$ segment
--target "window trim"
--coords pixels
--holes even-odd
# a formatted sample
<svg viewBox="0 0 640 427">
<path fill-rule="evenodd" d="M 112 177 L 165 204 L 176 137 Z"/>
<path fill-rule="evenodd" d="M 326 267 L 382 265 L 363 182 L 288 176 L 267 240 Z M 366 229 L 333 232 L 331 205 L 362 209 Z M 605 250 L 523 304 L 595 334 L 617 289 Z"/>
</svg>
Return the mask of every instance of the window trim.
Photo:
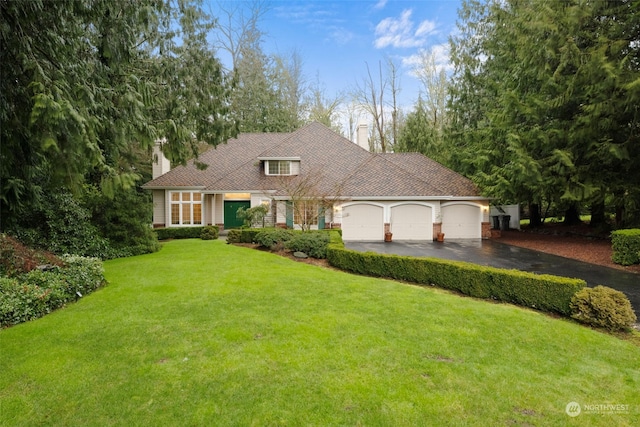
<svg viewBox="0 0 640 427">
<path fill-rule="evenodd" d="M 292 160 L 283 159 L 279 160 L 272 159 L 265 161 L 265 174 L 269 176 L 291 176 L 293 168 L 292 165 Z M 282 172 L 284 164 L 286 166 L 287 172 L 285 173 Z M 277 164 L 277 172 L 272 172 L 272 166 L 274 169 Z"/>
<path fill-rule="evenodd" d="M 301 160 L 300 157 L 258 157 L 259 161 L 263 162 L 263 170 L 266 176 L 291 176 L 298 175 L 300 167 L 299 165 Z M 281 173 L 270 173 L 270 168 L 271 162 L 275 163 L 276 161 L 280 166 L 280 162 L 287 162 L 289 166 L 289 171 L 287 174 Z M 278 172 L 280 172 L 280 168 L 278 165 Z"/>
<path fill-rule="evenodd" d="M 169 227 L 191 227 L 204 225 L 204 220 L 203 203 L 204 195 L 199 191 L 168 191 L 169 207 Z M 195 223 L 195 207 L 199 205 L 199 222 Z M 174 206 L 177 206 L 178 222 L 174 224 Z M 188 208 L 189 223 L 185 223 L 185 208 Z M 174 200 L 174 195 L 178 194 L 178 200 Z M 188 200 L 184 200 L 187 193 L 189 195 Z M 199 200 L 194 200 L 196 195 L 198 196 Z"/>
<path fill-rule="evenodd" d="M 302 203 L 304 206 L 304 211 L 300 212 L 295 206 L 295 202 L 292 202 L 293 218 L 293 226 L 318 226 L 320 221 L 320 212 L 321 208 L 319 203 L 316 201 L 308 201 L 304 200 L 297 202 L 298 204 Z M 311 220 L 316 222 L 309 223 L 305 222 L 299 222 L 300 219 L 303 219 L 303 221 Z M 305 218 L 300 218 L 300 214 L 303 214 Z M 295 222 L 297 218 L 298 222 Z"/>
</svg>

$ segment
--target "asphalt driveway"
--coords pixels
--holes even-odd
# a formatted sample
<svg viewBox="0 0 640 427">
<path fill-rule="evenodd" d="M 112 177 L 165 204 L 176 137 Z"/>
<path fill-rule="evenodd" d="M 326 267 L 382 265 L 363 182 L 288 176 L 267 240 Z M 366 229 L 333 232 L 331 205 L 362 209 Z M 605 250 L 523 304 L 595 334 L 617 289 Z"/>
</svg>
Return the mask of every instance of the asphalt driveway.
<svg viewBox="0 0 640 427">
<path fill-rule="evenodd" d="M 627 295 L 639 320 L 640 318 L 640 275 L 602 266 L 595 265 L 541 252 L 509 245 L 492 240 L 450 240 L 441 243 L 429 242 L 345 242 L 345 248 L 363 252 L 370 251 L 379 253 L 438 258 L 465 261 L 481 265 L 568 277 L 579 278 L 585 280 L 589 286 L 604 285 L 621 291 Z"/>
</svg>

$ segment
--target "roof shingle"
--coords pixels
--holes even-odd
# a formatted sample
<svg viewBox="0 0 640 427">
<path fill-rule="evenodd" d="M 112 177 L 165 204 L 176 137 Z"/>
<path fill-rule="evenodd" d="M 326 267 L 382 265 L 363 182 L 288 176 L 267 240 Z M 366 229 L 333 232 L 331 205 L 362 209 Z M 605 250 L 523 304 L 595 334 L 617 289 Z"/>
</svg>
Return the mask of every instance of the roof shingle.
<svg viewBox="0 0 640 427">
<path fill-rule="evenodd" d="M 179 166 L 142 186 L 148 189 L 186 187 L 204 187 L 204 191 L 213 192 L 278 191 L 278 177 L 265 176 L 258 158 L 277 158 L 300 157 L 300 176 L 321 172 L 320 186 L 325 190 L 340 188 L 344 197 L 422 197 L 453 196 L 462 197 L 479 196 L 478 190 L 470 180 L 419 153 L 397 153 L 379 154 L 371 153 L 319 123 L 314 122 L 291 133 L 242 134 L 226 143 L 210 149 L 200 156 L 199 161 L 209 166 L 204 170 L 199 170 L 191 160 L 186 166 Z"/>
</svg>

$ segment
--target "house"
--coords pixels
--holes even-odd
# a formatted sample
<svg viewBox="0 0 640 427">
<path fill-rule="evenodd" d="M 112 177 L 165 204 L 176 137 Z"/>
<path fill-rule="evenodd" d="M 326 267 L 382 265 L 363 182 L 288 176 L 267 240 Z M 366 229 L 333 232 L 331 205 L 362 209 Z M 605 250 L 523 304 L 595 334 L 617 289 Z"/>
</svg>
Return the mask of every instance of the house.
<svg viewBox="0 0 640 427">
<path fill-rule="evenodd" d="M 392 232 L 394 240 L 432 240 L 442 231 L 448 239 L 477 239 L 490 237 L 489 202 L 470 180 L 419 153 L 371 153 L 366 148 L 366 128 L 358 128 L 360 146 L 318 123 L 311 123 L 291 133 L 255 133 L 243 134 L 203 153 L 198 160 L 209 166 L 203 171 L 192 163 L 169 170 L 169 162 L 162 155 L 160 145 L 156 148 L 153 180 L 142 186 L 153 193 L 154 210 L 153 221 L 155 227 L 173 227 L 216 224 L 223 230 L 243 225 L 236 217 L 237 210 L 263 204 L 270 207 L 266 220 L 271 225 L 294 227 L 305 225 L 315 228 L 341 228 L 344 241 L 382 241 L 386 232 Z"/>
</svg>

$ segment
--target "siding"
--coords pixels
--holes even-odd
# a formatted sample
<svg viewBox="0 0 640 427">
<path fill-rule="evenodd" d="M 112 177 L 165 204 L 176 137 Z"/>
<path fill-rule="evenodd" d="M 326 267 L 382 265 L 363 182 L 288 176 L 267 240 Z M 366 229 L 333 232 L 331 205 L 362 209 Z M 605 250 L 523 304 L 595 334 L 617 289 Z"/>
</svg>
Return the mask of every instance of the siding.
<svg viewBox="0 0 640 427">
<path fill-rule="evenodd" d="M 166 224 L 165 194 L 165 190 L 153 190 L 153 224 L 165 226 Z"/>
</svg>

